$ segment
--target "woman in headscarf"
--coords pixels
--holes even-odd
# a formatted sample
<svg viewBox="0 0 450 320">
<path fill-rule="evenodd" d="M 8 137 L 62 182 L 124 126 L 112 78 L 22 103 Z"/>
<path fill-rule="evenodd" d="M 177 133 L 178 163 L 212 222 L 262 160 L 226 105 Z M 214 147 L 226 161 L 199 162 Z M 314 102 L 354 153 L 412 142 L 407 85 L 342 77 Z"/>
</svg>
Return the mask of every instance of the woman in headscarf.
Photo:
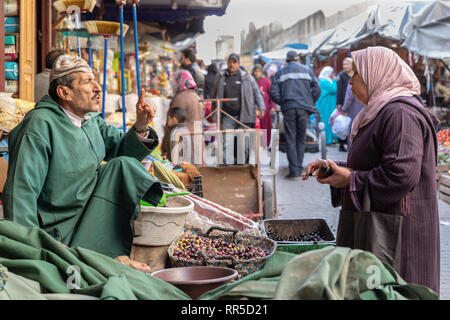
<svg viewBox="0 0 450 320">
<path fill-rule="evenodd" d="M 169 109 L 179 106 L 184 107 L 187 113 L 186 125 L 189 129 L 189 130 L 193 131 L 195 121 L 202 121 L 202 116 L 203 106 L 200 101 L 200 97 L 196 94 L 195 90 L 197 86 L 190 72 L 186 70 L 180 70 L 173 73 L 172 78 L 173 87 L 175 95 L 171 101 Z"/>
<path fill-rule="evenodd" d="M 187 115 L 184 124 L 190 132 L 194 132 L 194 124 L 197 123 L 201 131 L 202 129 L 202 118 L 203 106 L 200 101 L 200 98 L 195 91 L 197 86 L 190 72 L 186 70 L 180 70 L 172 73 L 172 84 L 175 95 L 171 101 L 169 107 L 167 114 L 167 120 L 165 128 L 164 136 L 162 141 L 161 150 L 163 153 L 167 153 L 170 139 L 170 133 L 171 129 L 168 124 L 170 110 L 176 107 L 184 107 Z"/>
<path fill-rule="evenodd" d="M 331 66 L 325 66 L 321 71 L 318 78 L 321 90 L 321 94 L 316 104 L 317 109 L 320 113 L 321 120 L 324 124 L 325 122 L 326 141 L 327 144 L 333 144 L 333 135 L 330 121 L 330 117 L 336 107 L 336 97 L 337 85 L 336 81 L 332 77 L 334 70 Z M 336 141 L 338 139 L 335 137 Z"/>
<path fill-rule="evenodd" d="M 253 69 L 252 74 L 256 80 L 259 87 L 262 93 L 264 100 L 266 108 L 265 114 L 260 123 L 261 129 L 266 130 L 267 134 L 267 146 L 269 146 L 271 140 L 272 118 L 272 111 L 276 110 L 276 105 L 271 99 L 269 95 L 271 85 L 271 81 L 266 77 L 264 77 L 263 72 L 263 68 L 260 64 L 256 64 Z"/>
<path fill-rule="evenodd" d="M 382 47 L 370 47 L 363 50 L 352 52 L 354 74 L 351 80 L 352 90 L 355 96 L 366 105 L 353 120 L 351 132 L 351 144 L 346 162 L 338 162 L 317 160 L 309 164 L 304 180 L 312 172 L 318 177 L 316 181 L 332 185 L 332 202 L 335 207 L 342 205 L 337 234 L 337 245 L 368 250 L 374 253 L 379 259 L 392 265 L 402 278 L 408 282 L 427 286 L 439 294 L 440 276 L 440 243 L 436 177 L 437 140 L 434 127 L 438 122 L 437 118 L 423 106 L 423 102 L 420 96 L 420 84 L 410 67 L 392 50 Z M 327 178 L 316 169 L 326 164 L 333 170 L 333 174 Z M 361 226 L 357 219 L 376 222 Z M 368 192 L 364 198 L 364 189 Z M 383 222 L 376 217 L 383 217 Z"/>
</svg>

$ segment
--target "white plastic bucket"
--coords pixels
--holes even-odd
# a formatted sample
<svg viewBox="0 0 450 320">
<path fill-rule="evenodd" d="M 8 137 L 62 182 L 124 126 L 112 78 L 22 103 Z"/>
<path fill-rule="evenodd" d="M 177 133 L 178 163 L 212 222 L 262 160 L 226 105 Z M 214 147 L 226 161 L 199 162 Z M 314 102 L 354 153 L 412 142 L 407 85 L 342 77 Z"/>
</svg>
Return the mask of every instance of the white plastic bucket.
<svg viewBox="0 0 450 320">
<path fill-rule="evenodd" d="M 134 223 L 135 233 L 138 236 L 134 238 L 134 244 L 144 246 L 160 246 L 169 245 L 179 236 L 184 233 L 184 227 L 187 216 L 194 209 L 194 203 L 188 199 L 179 196 L 167 197 L 166 207 L 159 207 L 141 206 L 141 212 L 138 218 Z"/>
</svg>

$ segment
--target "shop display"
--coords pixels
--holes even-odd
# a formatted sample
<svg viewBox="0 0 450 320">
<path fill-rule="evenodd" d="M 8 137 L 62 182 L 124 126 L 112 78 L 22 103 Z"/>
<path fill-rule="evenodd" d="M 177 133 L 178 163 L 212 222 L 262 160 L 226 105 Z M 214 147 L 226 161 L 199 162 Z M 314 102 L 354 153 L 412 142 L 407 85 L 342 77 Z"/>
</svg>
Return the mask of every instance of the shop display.
<svg viewBox="0 0 450 320">
<path fill-rule="evenodd" d="M 20 22 L 19 16 L 13 16 L 9 17 L 5 17 L 5 33 L 18 33 L 20 30 L 19 24 Z"/>
<path fill-rule="evenodd" d="M 447 146 L 448 145 L 450 145 L 450 129 L 445 129 L 438 131 L 437 135 L 438 141 L 438 142 L 443 144 Z"/>
<path fill-rule="evenodd" d="M 18 1 L 20 0 L 4 0 L 4 8 L 5 16 L 15 16 L 19 15 L 19 6 Z"/>
<path fill-rule="evenodd" d="M 282 236 L 278 234 L 270 227 L 266 229 L 266 232 L 268 237 L 271 239 L 275 241 L 293 241 L 298 242 L 311 241 L 315 242 L 322 241 L 324 240 L 324 236 L 319 232 L 313 232 L 305 234 L 296 235 Z"/>
<path fill-rule="evenodd" d="M 6 131 L 10 131 L 21 122 L 26 113 L 34 107 L 35 103 L 22 100 L 18 99 L 12 99 L 9 95 L 4 93 L 5 94 L 0 94 L 0 129 Z"/>
<path fill-rule="evenodd" d="M 212 227 L 205 233 L 198 229 L 188 230 L 184 234 L 173 241 L 168 250 L 171 264 L 174 267 L 180 267 L 204 265 L 225 267 L 229 267 L 238 271 L 240 277 L 245 276 L 260 269 L 264 265 L 266 260 L 273 254 L 277 246 L 276 242 L 268 238 L 248 235 L 238 232 L 237 230 Z M 224 233 L 212 236 L 209 234 L 216 229 Z"/>
<path fill-rule="evenodd" d="M 172 252 L 175 257 L 181 257 L 189 259 L 196 259 L 201 258 L 202 251 L 207 257 L 222 256 L 232 256 L 237 259 L 250 259 L 258 257 L 264 257 L 270 253 L 268 251 L 261 248 L 256 248 L 250 245 L 249 246 L 237 245 L 237 244 L 210 238 L 193 234 L 187 234 L 178 240 L 176 249 Z"/>
<path fill-rule="evenodd" d="M 19 81 L 17 80 L 5 80 L 5 92 L 10 93 L 17 93 L 19 89 Z"/>
<path fill-rule="evenodd" d="M 14 62 L 5 62 L 5 79 L 8 80 L 18 80 L 19 76 L 19 68 L 18 63 Z"/>
</svg>

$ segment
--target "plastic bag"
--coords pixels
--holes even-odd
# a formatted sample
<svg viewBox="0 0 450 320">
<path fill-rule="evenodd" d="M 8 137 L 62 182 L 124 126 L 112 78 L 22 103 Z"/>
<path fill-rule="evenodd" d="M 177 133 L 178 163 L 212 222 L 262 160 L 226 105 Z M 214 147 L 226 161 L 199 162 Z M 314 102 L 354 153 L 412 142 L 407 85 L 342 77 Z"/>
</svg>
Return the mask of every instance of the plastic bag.
<svg viewBox="0 0 450 320">
<path fill-rule="evenodd" d="M 332 131 L 339 139 L 344 140 L 347 138 L 350 132 L 351 118 L 347 116 L 340 114 L 335 118 L 333 123 L 332 126 Z"/>
</svg>

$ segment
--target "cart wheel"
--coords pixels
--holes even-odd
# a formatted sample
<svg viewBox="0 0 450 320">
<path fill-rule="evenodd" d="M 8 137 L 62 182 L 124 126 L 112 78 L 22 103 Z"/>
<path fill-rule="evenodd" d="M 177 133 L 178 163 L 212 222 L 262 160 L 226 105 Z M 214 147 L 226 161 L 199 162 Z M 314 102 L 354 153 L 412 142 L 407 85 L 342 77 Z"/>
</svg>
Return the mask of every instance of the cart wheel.
<svg viewBox="0 0 450 320">
<path fill-rule="evenodd" d="M 326 132 L 324 131 L 323 130 L 320 134 L 320 142 L 321 158 L 325 160 L 327 159 L 327 155 L 326 136 Z"/>
<path fill-rule="evenodd" d="M 263 204 L 264 215 L 264 219 L 272 219 L 274 216 L 274 196 L 273 187 L 270 180 L 264 180 L 263 183 L 263 195 L 264 199 Z"/>
</svg>

